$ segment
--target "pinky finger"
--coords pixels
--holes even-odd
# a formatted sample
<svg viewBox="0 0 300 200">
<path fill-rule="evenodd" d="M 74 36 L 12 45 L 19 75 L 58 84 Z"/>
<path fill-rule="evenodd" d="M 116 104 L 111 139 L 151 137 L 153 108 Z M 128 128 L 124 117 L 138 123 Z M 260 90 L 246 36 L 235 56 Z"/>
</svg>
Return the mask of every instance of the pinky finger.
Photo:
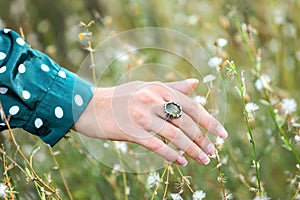
<svg viewBox="0 0 300 200">
<path fill-rule="evenodd" d="M 174 163 L 185 166 L 189 163 L 188 162 L 185 157 L 175 150 L 163 142 L 163 141 L 156 137 L 147 133 L 147 134 L 151 136 L 146 138 L 148 139 L 140 139 L 134 142 L 139 144 L 143 146 L 161 156 L 167 160 Z"/>
</svg>

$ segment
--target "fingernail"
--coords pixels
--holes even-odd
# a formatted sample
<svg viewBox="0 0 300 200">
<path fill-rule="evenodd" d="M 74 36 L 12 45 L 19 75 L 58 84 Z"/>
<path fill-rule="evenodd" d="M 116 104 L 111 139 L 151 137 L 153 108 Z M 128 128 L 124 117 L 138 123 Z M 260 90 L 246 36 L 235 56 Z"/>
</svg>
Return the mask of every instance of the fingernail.
<svg viewBox="0 0 300 200">
<path fill-rule="evenodd" d="M 198 84 L 199 82 L 199 80 L 195 78 L 190 78 L 185 80 L 190 84 Z"/>
<path fill-rule="evenodd" d="M 177 160 L 177 161 L 180 165 L 185 166 L 189 163 L 188 162 L 185 158 L 184 156 L 180 156 Z"/>
<path fill-rule="evenodd" d="M 225 128 L 221 125 L 219 125 L 218 128 L 219 133 L 220 137 L 225 138 L 227 138 L 228 134 Z"/>
<path fill-rule="evenodd" d="M 210 158 L 208 161 L 204 163 L 204 165 L 208 165 L 210 162 Z"/>
<path fill-rule="evenodd" d="M 208 156 L 208 155 L 203 152 L 201 152 L 199 156 L 200 161 L 203 163 L 205 164 L 203 165 L 207 165 L 210 161 L 209 157 Z"/>
<path fill-rule="evenodd" d="M 207 149 L 210 155 L 212 155 L 216 152 L 214 151 L 216 150 L 214 145 L 210 143 L 207 147 Z"/>
</svg>

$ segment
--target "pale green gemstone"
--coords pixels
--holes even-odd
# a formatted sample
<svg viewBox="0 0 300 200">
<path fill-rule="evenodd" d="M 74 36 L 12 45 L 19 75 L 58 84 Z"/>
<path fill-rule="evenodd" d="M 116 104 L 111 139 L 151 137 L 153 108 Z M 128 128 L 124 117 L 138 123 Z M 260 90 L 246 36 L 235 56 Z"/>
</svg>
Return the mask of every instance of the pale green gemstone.
<svg viewBox="0 0 300 200">
<path fill-rule="evenodd" d="M 167 104 L 166 107 L 166 111 L 171 114 L 173 115 L 177 115 L 180 114 L 181 110 L 180 109 L 177 105 L 171 104 Z"/>
</svg>

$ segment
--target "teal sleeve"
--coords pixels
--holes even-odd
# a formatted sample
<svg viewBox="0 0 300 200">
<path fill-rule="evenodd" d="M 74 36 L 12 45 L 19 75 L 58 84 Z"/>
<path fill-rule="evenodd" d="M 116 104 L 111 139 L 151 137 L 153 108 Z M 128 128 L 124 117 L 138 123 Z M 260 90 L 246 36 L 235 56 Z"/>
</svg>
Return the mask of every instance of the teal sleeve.
<svg viewBox="0 0 300 200">
<path fill-rule="evenodd" d="M 31 48 L 18 34 L 13 31 L 8 29 L 0 30 L 0 99 L 5 115 L 9 117 L 9 123 L 12 128 L 19 127 L 33 134 L 38 136 L 46 143 L 52 146 L 56 144 L 70 129 L 78 119 L 88 104 L 93 94 L 93 85 L 87 82 L 71 72 L 61 67 L 46 55 L 38 51 Z M 0 118 L 0 131 L 7 129 L 3 119 Z"/>
</svg>

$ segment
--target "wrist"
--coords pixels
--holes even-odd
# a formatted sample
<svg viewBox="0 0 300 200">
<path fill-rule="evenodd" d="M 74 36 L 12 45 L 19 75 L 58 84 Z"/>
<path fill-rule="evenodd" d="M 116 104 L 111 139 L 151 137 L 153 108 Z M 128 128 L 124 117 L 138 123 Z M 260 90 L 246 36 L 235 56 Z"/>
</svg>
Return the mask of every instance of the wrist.
<svg viewBox="0 0 300 200">
<path fill-rule="evenodd" d="M 107 111 L 111 106 L 112 88 L 96 88 L 96 89 L 92 98 L 87 106 L 84 111 L 74 125 L 72 129 L 73 129 L 82 134 L 88 137 L 97 138 L 104 138 L 104 137 L 102 133 L 104 132 L 103 127 L 101 122 L 105 116 L 105 114 L 103 114 L 109 112 Z"/>
</svg>

